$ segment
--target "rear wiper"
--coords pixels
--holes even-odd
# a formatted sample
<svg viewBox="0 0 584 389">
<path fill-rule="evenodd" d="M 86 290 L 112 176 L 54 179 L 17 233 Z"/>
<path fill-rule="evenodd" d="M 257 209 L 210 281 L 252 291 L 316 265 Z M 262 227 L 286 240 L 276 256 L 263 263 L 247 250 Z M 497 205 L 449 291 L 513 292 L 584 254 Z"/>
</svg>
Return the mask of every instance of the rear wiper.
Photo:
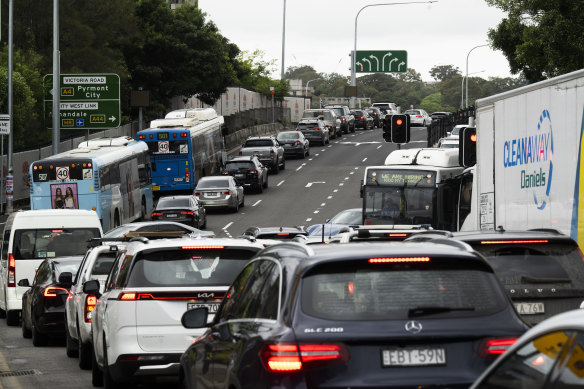
<svg viewBox="0 0 584 389">
<path fill-rule="evenodd" d="M 527 276 L 522 276 L 520 280 L 523 283 L 547 284 L 560 283 L 569 283 L 573 282 L 570 279 L 566 278 L 538 278 Z"/>
<path fill-rule="evenodd" d="M 435 306 L 421 306 L 419 307 L 412 308 L 408 310 L 408 317 L 413 317 L 429 315 L 442 313 L 454 311 L 473 311 L 476 309 L 473 307 L 457 307 Z"/>
</svg>

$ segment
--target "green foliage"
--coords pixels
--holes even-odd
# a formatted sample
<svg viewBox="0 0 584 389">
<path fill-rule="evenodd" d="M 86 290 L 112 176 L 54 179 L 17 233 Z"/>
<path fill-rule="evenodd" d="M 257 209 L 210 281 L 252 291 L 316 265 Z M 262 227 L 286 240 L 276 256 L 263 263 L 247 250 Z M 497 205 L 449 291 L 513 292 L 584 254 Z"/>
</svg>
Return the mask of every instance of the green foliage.
<svg viewBox="0 0 584 389">
<path fill-rule="evenodd" d="M 442 101 L 442 97 L 440 92 L 436 92 L 427 96 L 422 100 L 420 104 L 420 108 L 423 109 L 429 113 L 441 111 L 453 111 L 452 108 L 447 108 L 447 106 L 443 105 Z"/>
<path fill-rule="evenodd" d="M 430 76 L 437 81 L 447 81 L 457 76 L 460 76 L 461 74 L 460 70 L 452 65 L 437 65 L 430 69 Z"/>
<path fill-rule="evenodd" d="M 526 80 L 534 82 L 584 68 L 584 46 L 581 41 L 584 34 L 584 3 L 579 0 L 486 0 L 488 4 L 500 8 L 509 15 L 495 29 L 491 29 L 488 35 L 493 47 L 501 50 L 508 60 L 512 74 L 522 73 Z"/>
<path fill-rule="evenodd" d="M 270 87 L 274 87 L 274 96 L 275 100 L 280 101 L 289 93 L 289 86 L 287 82 L 280 80 L 275 80 L 269 77 L 269 74 L 274 71 L 275 64 L 275 60 L 269 61 L 264 60 L 264 52 L 257 50 L 252 53 L 245 51 L 240 53 L 237 59 L 241 70 L 239 80 L 241 86 L 257 91 L 263 95 L 271 97 L 271 92 Z"/>
</svg>

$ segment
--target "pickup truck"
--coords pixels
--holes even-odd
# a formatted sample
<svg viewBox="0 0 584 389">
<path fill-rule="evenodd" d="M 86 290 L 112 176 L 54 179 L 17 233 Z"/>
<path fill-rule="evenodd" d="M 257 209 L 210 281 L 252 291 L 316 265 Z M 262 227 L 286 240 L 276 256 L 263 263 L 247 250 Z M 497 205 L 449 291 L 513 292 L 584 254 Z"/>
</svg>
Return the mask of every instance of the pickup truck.
<svg viewBox="0 0 584 389">
<path fill-rule="evenodd" d="M 341 128 L 343 133 L 355 132 L 355 118 L 351 113 L 349 107 L 345 105 L 327 105 L 323 108 L 332 109 L 337 115 L 341 121 Z"/>
<path fill-rule="evenodd" d="M 285 164 L 284 149 L 273 136 L 264 136 L 260 137 L 248 137 L 239 152 L 239 156 L 251 156 L 256 155 L 260 162 L 265 166 L 269 168 L 271 172 L 277 174 L 280 169 L 285 169 Z"/>
</svg>

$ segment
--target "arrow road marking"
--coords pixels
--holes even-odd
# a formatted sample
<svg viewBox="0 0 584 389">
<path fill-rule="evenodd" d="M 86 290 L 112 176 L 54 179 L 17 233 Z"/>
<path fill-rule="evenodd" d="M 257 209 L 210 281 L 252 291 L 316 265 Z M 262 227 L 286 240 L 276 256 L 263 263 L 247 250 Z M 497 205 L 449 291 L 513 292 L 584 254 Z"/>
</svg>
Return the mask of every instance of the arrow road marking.
<svg viewBox="0 0 584 389">
<path fill-rule="evenodd" d="M 375 59 L 377 63 L 377 72 L 379 72 L 379 60 L 376 56 L 372 55 L 370 55 L 370 58 Z"/>
<path fill-rule="evenodd" d="M 383 56 L 382 61 L 382 70 L 386 69 L 385 68 L 385 59 L 386 57 L 390 57 L 392 54 L 393 53 L 389 52 Z M 389 68 L 388 71 L 390 70 Z"/>
<path fill-rule="evenodd" d="M 367 62 L 369 65 L 369 70 L 371 73 L 372 68 L 371 67 L 371 61 L 370 61 L 366 58 L 362 58 L 362 60 Z"/>
</svg>

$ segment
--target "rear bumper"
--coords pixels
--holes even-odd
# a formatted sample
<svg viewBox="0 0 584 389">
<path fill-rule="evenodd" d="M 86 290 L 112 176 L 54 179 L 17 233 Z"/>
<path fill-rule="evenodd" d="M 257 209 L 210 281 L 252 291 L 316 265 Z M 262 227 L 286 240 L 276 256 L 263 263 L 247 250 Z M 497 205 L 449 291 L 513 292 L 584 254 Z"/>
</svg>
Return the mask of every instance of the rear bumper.
<svg viewBox="0 0 584 389">
<path fill-rule="evenodd" d="M 122 382 L 145 376 L 177 376 L 179 371 L 179 362 L 181 354 L 177 353 L 175 354 L 145 354 L 137 356 L 135 355 L 120 355 L 115 363 L 109 366 L 112 377 L 115 381 Z"/>
<path fill-rule="evenodd" d="M 37 317 L 35 321 L 38 329 L 40 333 L 47 334 L 65 334 L 65 312 L 44 312 L 41 316 Z"/>
</svg>

